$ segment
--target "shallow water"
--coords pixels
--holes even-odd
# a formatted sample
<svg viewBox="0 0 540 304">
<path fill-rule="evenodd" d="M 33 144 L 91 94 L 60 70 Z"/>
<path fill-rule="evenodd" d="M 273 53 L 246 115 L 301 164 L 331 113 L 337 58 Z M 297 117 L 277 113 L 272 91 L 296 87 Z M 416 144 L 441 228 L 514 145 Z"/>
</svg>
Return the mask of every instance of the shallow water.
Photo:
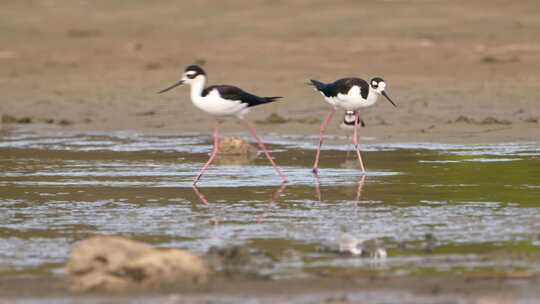
<svg viewBox="0 0 540 304">
<path fill-rule="evenodd" d="M 218 166 L 211 167 L 195 191 L 191 186 L 193 176 L 208 156 L 212 144 L 207 136 L 161 137 L 125 133 L 107 134 L 60 134 L 48 137 L 22 133 L 0 137 L 0 274 L 43 275 L 58 274 L 74 242 L 92 235 L 103 234 L 123 235 L 162 247 L 182 248 L 205 254 L 211 246 L 223 247 L 241 245 L 264 255 L 270 262 L 255 261 L 258 274 L 276 277 L 304 276 L 316 273 L 339 275 L 342 271 L 374 271 L 397 275 L 413 273 L 488 271 L 497 273 L 524 270 L 534 273 L 540 270 L 540 144 L 520 143 L 489 145 L 401 144 L 369 144 L 361 146 L 369 173 L 363 177 L 357 171 L 353 152 L 347 157 L 348 145 L 340 138 L 333 139 L 323 150 L 318 180 L 311 173 L 316 137 L 267 137 L 271 151 L 291 182 L 284 186 L 262 154 L 255 160 L 220 158 Z M 386 250 L 388 258 L 350 257 L 334 253 L 344 235 L 364 242 L 364 247 L 375 246 Z"/>
</svg>

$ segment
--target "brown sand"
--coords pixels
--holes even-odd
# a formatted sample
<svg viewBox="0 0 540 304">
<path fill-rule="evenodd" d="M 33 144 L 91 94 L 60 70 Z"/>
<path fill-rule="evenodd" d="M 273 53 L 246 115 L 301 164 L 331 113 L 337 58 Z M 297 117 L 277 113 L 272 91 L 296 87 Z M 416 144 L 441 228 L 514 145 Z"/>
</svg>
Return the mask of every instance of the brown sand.
<svg viewBox="0 0 540 304">
<path fill-rule="evenodd" d="M 155 93 L 179 78 L 185 65 L 203 62 L 212 83 L 234 84 L 261 95 L 281 95 L 286 97 L 282 102 L 258 107 L 250 115 L 251 120 L 263 120 L 272 113 L 282 116 L 287 122 L 276 124 L 257 124 L 261 132 L 284 134 L 317 134 L 320 121 L 329 109 L 320 96 L 304 84 L 311 78 L 329 81 L 343 76 L 382 77 L 387 80 L 389 93 L 400 107 L 395 109 L 384 100 L 362 113 L 367 125 L 361 135 L 380 141 L 492 142 L 539 140 L 540 112 L 540 7 L 537 0 L 513 1 L 435 1 L 413 0 L 389 1 L 227 1 L 61 1 L 3 1 L 0 5 L 0 92 L 0 115 L 12 115 L 17 120 L 31 118 L 31 129 L 90 130 L 120 130 L 175 134 L 210 131 L 211 121 L 190 103 L 186 87 L 160 96 Z M 224 133 L 243 130 L 239 123 L 226 123 Z M 339 118 L 333 123 L 330 134 L 339 134 Z M 21 126 L 4 118 L 3 128 Z"/>
<path fill-rule="evenodd" d="M 304 84 L 311 78 L 329 81 L 343 76 L 382 77 L 387 81 L 389 93 L 399 106 L 396 110 L 384 100 L 362 113 L 367 125 L 361 134 L 379 141 L 426 141 L 467 143 L 539 140 L 540 54 L 540 6 L 537 0 L 507 1 L 495 0 L 466 1 L 408 0 L 382 1 L 323 0 L 191 1 L 117 1 L 99 0 L 89 1 L 46 0 L 42 1 L 1 1 L 0 7 L 0 115 L 4 116 L 2 128 L 29 127 L 33 130 L 108 131 L 122 130 L 169 134 L 192 132 L 210 133 L 211 121 L 190 103 L 186 87 L 158 96 L 157 91 L 178 80 L 185 65 L 203 62 L 212 82 L 234 84 L 261 95 L 281 95 L 287 97 L 283 101 L 256 108 L 250 116 L 253 121 L 265 120 L 272 112 L 284 118 L 285 122 L 271 124 L 257 123 L 261 133 L 294 134 L 317 134 L 320 121 L 329 109 L 320 96 Z M 467 295 L 474 286 L 458 279 L 456 284 L 443 279 L 439 285 L 446 291 Z M 432 286 L 423 281 L 405 279 L 390 286 L 409 289 L 404 282 L 416 282 L 418 286 Z M 516 285 L 489 281 L 488 291 L 501 290 Z M 238 123 L 226 123 L 224 132 L 236 132 L 243 129 Z M 331 135 L 340 133 L 337 118 L 330 130 Z M 19 289 L 12 289 L 15 297 L 25 293 Z M 376 287 L 366 283 L 367 290 Z"/>
</svg>

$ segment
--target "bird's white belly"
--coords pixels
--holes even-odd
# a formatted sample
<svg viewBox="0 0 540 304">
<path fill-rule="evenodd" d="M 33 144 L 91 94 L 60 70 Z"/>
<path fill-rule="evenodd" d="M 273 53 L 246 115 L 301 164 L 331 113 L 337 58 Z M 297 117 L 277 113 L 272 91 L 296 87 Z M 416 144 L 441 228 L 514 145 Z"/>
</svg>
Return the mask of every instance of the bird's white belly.
<svg viewBox="0 0 540 304">
<path fill-rule="evenodd" d="M 324 98 L 326 102 L 335 107 L 339 102 L 340 101 L 336 98 L 338 97 L 329 97 L 325 96 L 321 91 L 321 94 Z"/>
<path fill-rule="evenodd" d="M 339 107 L 346 110 L 355 110 L 364 107 L 368 107 L 374 104 L 377 100 L 377 96 L 370 92 L 365 100 L 360 93 L 360 89 L 354 89 L 358 87 L 352 87 L 347 94 L 343 94 L 339 93 L 336 98 L 338 101 L 335 105 Z"/>
<path fill-rule="evenodd" d="M 200 96 L 192 96 L 192 100 L 194 105 L 198 108 L 212 115 L 221 116 L 235 115 L 239 115 L 248 105 L 239 101 L 228 100 L 222 98 L 217 91 L 213 91 L 204 97 Z"/>
</svg>

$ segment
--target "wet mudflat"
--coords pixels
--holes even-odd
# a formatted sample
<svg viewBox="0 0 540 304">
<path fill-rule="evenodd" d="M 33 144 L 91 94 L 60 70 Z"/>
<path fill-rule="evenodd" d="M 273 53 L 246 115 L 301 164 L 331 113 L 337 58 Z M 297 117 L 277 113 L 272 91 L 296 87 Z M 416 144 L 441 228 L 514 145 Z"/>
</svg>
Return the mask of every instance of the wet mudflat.
<svg viewBox="0 0 540 304">
<path fill-rule="evenodd" d="M 309 171 L 313 160 L 316 137 L 267 137 L 270 150 L 291 181 L 285 187 L 262 155 L 253 160 L 236 157 L 223 157 L 207 172 L 197 190 L 191 187 L 192 178 L 206 159 L 211 148 L 210 138 L 203 136 L 148 136 L 126 133 L 59 134 L 47 137 L 24 133 L 15 133 L 0 138 L 0 274 L 4 277 L 60 278 L 63 265 L 74 242 L 96 234 L 121 235 L 163 247 L 188 249 L 202 255 L 237 245 L 249 255 L 235 271 L 266 279 L 291 280 L 302 278 L 431 275 L 462 274 L 481 277 L 535 278 L 540 272 L 540 146 L 534 142 L 487 145 L 405 144 L 365 144 L 362 148 L 369 173 L 362 177 L 356 168 L 356 160 L 344 138 L 335 138 L 323 149 L 319 178 Z M 353 241 L 364 254 L 357 256 L 338 254 L 339 246 Z"/>
</svg>

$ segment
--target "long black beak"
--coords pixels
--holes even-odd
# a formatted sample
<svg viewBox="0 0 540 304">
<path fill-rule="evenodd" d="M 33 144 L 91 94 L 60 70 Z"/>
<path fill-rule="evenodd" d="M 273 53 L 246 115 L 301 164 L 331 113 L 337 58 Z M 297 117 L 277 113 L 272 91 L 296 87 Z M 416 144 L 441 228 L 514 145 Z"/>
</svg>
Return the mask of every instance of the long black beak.
<svg viewBox="0 0 540 304">
<path fill-rule="evenodd" d="M 184 80 L 181 80 L 171 86 L 168 87 L 158 92 L 158 94 L 160 94 L 168 91 L 178 86 L 183 84 L 184 82 Z"/>
<path fill-rule="evenodd" d="M 397 106 L 390 98 L 386 93 L 385 91 L 382 91 L 382 95 L 387 98 L 390 103 L 395 107 L 397 107 Z"/>
</svg>

